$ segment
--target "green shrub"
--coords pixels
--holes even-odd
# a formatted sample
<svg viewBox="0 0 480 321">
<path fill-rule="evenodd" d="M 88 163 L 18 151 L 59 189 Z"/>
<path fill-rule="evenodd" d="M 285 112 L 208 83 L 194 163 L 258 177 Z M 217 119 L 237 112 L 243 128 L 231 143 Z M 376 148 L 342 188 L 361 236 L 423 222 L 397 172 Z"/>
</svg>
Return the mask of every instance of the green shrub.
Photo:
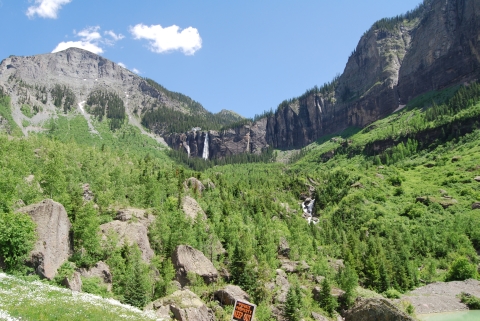
<svg viewBox="0 0 480 321">
<path fill-rule="evenodd" d="M 477 277 L 477 270 L 475 265 L 470 263 L 470 262 L 467 258 L 462 256 L 456 259 L 452 264 L 446 276 L 446 281 L 456 281 L 456 280 L 460 281 L 468 279 Z"/>
<path fill-rule="evenodd" d="M 11 271 L 20 267 L 23 263 L 29 253 L 33 248 L 36 238 L 35 225 L 31 219 L 27 214 L 5 213 L 0 211 L 0 257 L 4 263 L 6 271 Z"/>
<path fill-rule="evenodd" d="M 463 291 L 460 295 L 461 302 L 462 302 L 467 305 L 469 309 L 474 310 L 480 310 L 480 298 L 464 292 Z"/>
<path fill-rule="evenodd" d="M 99 277 L 82 277 L 82 291 L 88 293 L 98 295 L 104 297 L 110 297 L 112 296 L 110 292 L 108 291 L 107 286 L 103 283 Z"/>
<path fill-rule="evenodd" d="M 58 285 L 62 285 L 64 279 L 66 278 L 71 279 L 75 271 L 76 267 L 74 263 L 70 262 L 64 262 L 60 267 L 57 272 L 57 273 L 54 278 L 54 282 L 58 284 Z"/>
<path fill-rule="evenodd" d="M 393 288 L 389 288 L 388 290 L 383 293 L 383 294 L 386 298 L 393 299 L 400 299 L 401 297 L 401 293 L 395 289 Z"/>
</svg>

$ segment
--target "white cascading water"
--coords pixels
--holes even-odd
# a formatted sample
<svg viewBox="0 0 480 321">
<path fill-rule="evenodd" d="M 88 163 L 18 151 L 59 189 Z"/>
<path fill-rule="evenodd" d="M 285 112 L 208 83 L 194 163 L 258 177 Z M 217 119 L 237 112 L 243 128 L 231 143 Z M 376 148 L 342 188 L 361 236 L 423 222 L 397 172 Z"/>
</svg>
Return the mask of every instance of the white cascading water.
<svg viewBox="0 0 480 321">
<path fill-rule="evenodd" d="M 188 142 L 187 140 L 184 144 L 184 146 L 187 152 L 189 158 L 190 156 L 190 147 Z"/>
<path fill-rule="evenodd" d="M 208 160 L 209 158 L 209 147 L 208 132 L 207 132 L 205 137 L 204 146 L 202 157 L 203 159 Z"/>
</svg>

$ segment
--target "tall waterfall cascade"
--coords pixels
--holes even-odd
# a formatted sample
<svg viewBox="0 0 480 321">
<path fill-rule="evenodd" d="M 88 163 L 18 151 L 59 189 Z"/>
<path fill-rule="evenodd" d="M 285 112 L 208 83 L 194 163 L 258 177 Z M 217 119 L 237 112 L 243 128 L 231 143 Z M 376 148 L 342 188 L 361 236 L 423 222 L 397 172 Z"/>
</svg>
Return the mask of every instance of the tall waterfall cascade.
<svg viewBox="0 0 480 321">
<path fill-rule="evenodd" d="M 190 148 L 189 143 L 187 140 L 184 144 L 184 146 L 188 155 L 189 158 L 190 156 Z"/>
<path fill-rule="evenodd" d="M 205 138 L 203 151 L 202 156 L 203 159 L 208 160 L 209 158 L 209 144 L 208 133 L 207 131 Z"/>
</svg>

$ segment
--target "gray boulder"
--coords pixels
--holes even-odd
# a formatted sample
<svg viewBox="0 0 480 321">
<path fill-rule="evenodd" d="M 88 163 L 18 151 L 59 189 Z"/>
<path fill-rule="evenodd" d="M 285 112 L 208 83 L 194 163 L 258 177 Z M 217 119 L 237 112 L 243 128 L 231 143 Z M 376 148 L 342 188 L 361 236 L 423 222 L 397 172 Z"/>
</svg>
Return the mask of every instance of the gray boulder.
<svg viewBox="0 0 480 321">
<path fill-rule="evenodd" d="M 172 255 L 172 262 L 176 271 L 176 280 L 183 286 L 189 284 L 187 273 L 192 273 L 202 277 L 206 284 L 209 284 L 217 281 L 219 273 L 210 260 L 201 252 L 188 245 L 178 245 Z"/>
<path fill-rule="evenodd" d="M 27 264 L 32 266 L 40 276 L 51 280 L 56 274 L 58 269 L 68 258 L 71 253 L 71 244 L 69 236 L 71 225 L 65 209 L 62 204 L 55 202 L 50 198 L 39 203 L 20 208 L 15 212 L 22 213 L 27 213 L 36 225 L 37 240 L 28 260 Z"/>
<path fill-rule="evenodd" d="M 471 208 L 474 209 L 480 209 L 480 202 L 476 202 L 472 204 Z"/>
<path fill-rule="evenodd" d="M 147 310 L 154 310 L 157 317 L 169 319 L 170 312 L 174 314 L 174 319 L 182 321 L 192 320 L 199 321 L 214 321 L 215 318 L 213 313 L 197 295 L 189 290 L 185 289 L 174 292 L 172 295 L 155 301 L 146 307 Z"/>
<path fill-rule="evenodd" d="M 228 285 L 223 288 L 219 290 L 218 290 L 214 293 L 214 297 L 218 300 L 224 305 L 234 305 L 236 300 L 240 300 L 249 301 L 249 295 L 239 287 L 235 285 Z"/>
<path fill-rule="evenodd" d="M 182 209 L 186 215 L 188 217 L 192 219 L 194 221 L 199 214 L 202 220 L 206 220 L 207 218 L 205 213 L 201 207 L 195 199 L 189 196 L 185 196 L 182 200 Z"/>
<path fill-rule="evenodd" d="M 126 241 L 128 245 L 137 244 L 142 253 L 142 259 L 148 263 L 153 258 L 154 254 L 153 250 L 151 249 L 148 237 L 148 231 L 144 224 L 137 222 L 114 221 L 100 225 L 100 229 L 103 236 L 104 241 L 110 231 L 114 231 L 119 237 L 117 246 L 122 246 Z"/>
<path fill-rule="evenodd" d="M 383 298 L 370 298 L 364 299 L 357 300 L 354 306 L 345 313 L 345 321 L 370 321 L 374 320 L 391 321 L 414 321 L 414 319 L 399 309 L 389 301 Z"/>
<path fill-rule="evenodd" d="M 190 189 L 195 190 L 200 194 L 205 190 L 205 187 L 201 181 L 194 177 L 191 177 L 184 181 L 184 186 L 186 189 Z"/>
<path fill-rule="evenodd" d="M 73 276 L 71 278 L 65 277 L 62 283 L 65 286 L 69 289 L 75 292 L 81 292 L 82 287 L 82 283 L 81 276 L 79 272 L 74 272 Z"/>
</svg>

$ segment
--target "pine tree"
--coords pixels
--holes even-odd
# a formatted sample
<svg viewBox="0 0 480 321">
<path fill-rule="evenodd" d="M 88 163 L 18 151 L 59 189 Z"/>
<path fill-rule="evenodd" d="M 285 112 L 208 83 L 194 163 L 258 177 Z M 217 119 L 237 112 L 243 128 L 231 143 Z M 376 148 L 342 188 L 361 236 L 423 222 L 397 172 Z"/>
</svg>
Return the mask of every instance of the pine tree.
<svg viewBox="0 0 480 321">
<path fill-rule="evenodd" d="M 324 310 L 331 316 L 333 316 L 333 314 L 338 305 L 337 301 L 336 300 L 331 294 L 331 287 L 330 283 L 327 278 L 324 278 L 321 284 L 320 299 L 320 307 Z"/>
<path fill-rule="evenodd" d="M 285 314 L 286 318 L 290 321 L 299 321 L 301 318 L 301 293 L 300 288 L 297 283 L 296 285 L 290 287 L 287 293 L 285 305 Z"/>
</svg>

